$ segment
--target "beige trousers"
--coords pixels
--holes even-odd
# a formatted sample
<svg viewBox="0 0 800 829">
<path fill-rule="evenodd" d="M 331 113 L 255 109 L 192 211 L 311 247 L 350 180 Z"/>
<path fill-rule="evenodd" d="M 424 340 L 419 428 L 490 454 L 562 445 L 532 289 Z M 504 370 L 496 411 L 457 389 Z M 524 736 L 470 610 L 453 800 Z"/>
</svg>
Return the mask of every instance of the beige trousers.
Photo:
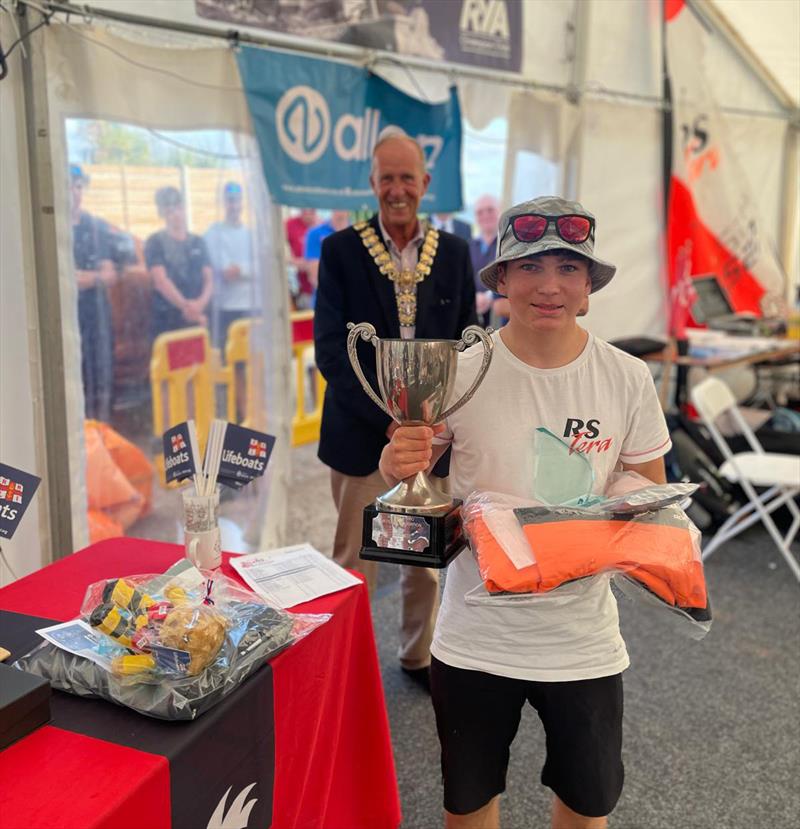
<svg viewBox="0 0 800 829">
<path fill-rule="evenodd" d="M 333 550 L 333 559 L 344 567 L 357 570 L 365 576 L 370 593 L 374 591 L 377 579 L 377 562 L 361 560 L 359 554 L 362 544 L 363 509 L 388 488 L 378 470 L 367 476 L 348 476 L 331 469 L 331 483 L 333 498 L 338 514 Z M 417 669 L 430 665 L 430 647 L 439 601 L 438 570 L 428 568 L 400 565 L 400 580 L 402 599 L 399 659 L 402 666 L 409 669 Z"/>
</svg>

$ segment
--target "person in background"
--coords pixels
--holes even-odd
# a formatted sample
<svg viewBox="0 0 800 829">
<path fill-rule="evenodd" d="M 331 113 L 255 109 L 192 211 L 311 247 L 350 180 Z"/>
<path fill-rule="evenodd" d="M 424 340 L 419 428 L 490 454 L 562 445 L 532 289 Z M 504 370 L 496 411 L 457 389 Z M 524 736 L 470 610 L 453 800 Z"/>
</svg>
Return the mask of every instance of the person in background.
<svg viewBox="0 0 800 829">
<path fill-rule="evenodd" d="M 479 235 L 469 241 L 470 256 L 474 273 L 476 289 L 476 305 L 480 323 L 484 328 L 490 325 L 492 308 L 495 295 L 484 286 L 479 277 L 480 270 L 493 260 L 497 239 L 497 226 L 500 214 L 498 199 L 491 195 L 486 194 L 477 198 L 474 209 Z"/>
<path fill-rule="evenodd" d="M 152 329 L 153 338 L 162 333 L 186 327 L 207 325 L 206 311 L 212 294 L 213 278 L 206 245 L 202 237 L 190 233 L 187 229 L 183 196 L 177 188 L 169 186 L 156 190 L 155 199 L 159 215 L 166 225 L 147 239 L 145 246 L 145 259 L 153 284 Z"/>
<path fill-rule="evenodd" d="M 111 230 L 105 222 L 82 209 L 83 193 L 89 182 L 89 178 L 78 164 L 69 167 L 70 183 L 73 257 L 78 293 L 78 315 L 81 350 L 81 366 L 85 408 L 85 417 L 106 422 L 110 421 L 113 386 L 113 359 L 114 343 L 111 308 L 106 287 L 116 279 L 116 271 L 111 256 Z"/>
<path fill-rule="evenodd" d="M 470 225 L 465 222 L 455 218 L 452 213 L 437 213 L 430 217 L 431 223 L 435 228 L 452 234 L 468 242 L 470 241 L 472 234 Z"/>
<path fill-rule="evenodd" d="M 307 264 L 304 258 L 305 239 L 309 229 L 318 223 L 316 210 L 312 208 L 306 208 L 301 210 L 299 214 L 288 219 L 285 224 L 286 237 L 289 248 L 288 264 L 296 268 L 296 286 L 293 290 L 292 299 L 296 310 L 310 309 L 315 288 L 310 279 Z"/>
<path fill-rule="evenodd" d="M 309 230 L 305 238 L 304 253 L 304 259 L 306 263 L 308 276 L 315 293 L 318 282 L 319 261 L 321 254 L 322 241 L 334 232 L 344 229 L 349 225 L 349 213 L 345 210 L 333 210 L 329 219 Z M 314 307 L 314 296 L 310 307 Z"/>
<path fill-rule="evenodd" d="M 255 293 L 253 240 L 251 231 L 242 221 L 243 194 L 241 185 L 235 182 L 227 182 L 223 189 L 223 198 L 225 217 L 223 221 L 212 224 L 206 232 L 205 241 L 214 276 L 212 331 L 214 344 L 222 350 L 225 345 L 229 326 L 234 320 L 257 313 Z"/>
<path fill-rule="evenodd" d="M 380 207 L 376 216 L 328 236 L 322 244 L 314 325 L 316 362 L 326 382 L 318 457 L 331 469 L 331 488 L 338 515 L 332 557 L 343 566 L 362 571 L 372 592 L 377 578 L 377 563 L 359 560 L 364 508 L 386 489 L 378 465 L 380 455 L 397 424 L 368 398 L 357 378 L 346 352 L 347 322 L 371 322 L 380 338 L 459 339 L 465 327 L 476 322 L 474 284 L 467 243 L 448 233 L 438 231 L 418 219 L 417 211 L 430 181 L 420 144 L 397 127 L 387 127 L 380 135 L 373 151 L 370 182 Z M 428 687 L 431 636 L 439 598 L 437 570 L 403 565 L 399 573 L 402 596 L 399 660 L 405 674 L 424 689 Z M 377 388 L 375 348 L 363 346 L 362 365 L 366 375 Z M 441 464 L 434 471 L 439 478 L 447 475 L 446 466 Z"/>
</svg>

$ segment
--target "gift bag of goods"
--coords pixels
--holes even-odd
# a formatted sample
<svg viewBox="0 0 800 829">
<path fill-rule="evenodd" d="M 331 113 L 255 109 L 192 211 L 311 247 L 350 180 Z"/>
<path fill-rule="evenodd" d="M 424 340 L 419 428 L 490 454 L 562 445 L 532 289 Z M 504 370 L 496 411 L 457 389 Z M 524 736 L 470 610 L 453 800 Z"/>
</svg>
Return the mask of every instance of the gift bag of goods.
<svg viewBox="0 0 800 829">
<path fill-rule="evenodd" d="M 494 492 L 476 491 L 467 496 L 462 512 L 465 531 L 484 583 L 466 595 L 468 604 L 534 604 L 561 586 L 607 573 L 622 592 L 669 612 L 692 638 L 701 638 L 710 630 L 711 614 L 701 558 L 701 534 L 679 505 L 697 486 L 692 484 L 656 485 L 634 472 L 619 472 L 611 475 L 605 495 L 584 500 L 584 505 L 549 504 Z"/>
<path fill-rule="evenodd" d="M 103 698 L 156 718 L 168 720 L 191 720 L 213 707 L 271 657 L 329 619 L 329 615 L 293 614 L 266 604 L 261 598 L 218 572 L 202 572 L 183 561 L 162 575 L 140 575 L 99 581 L 88 586 L 79 620 L 42 631 L 47 640 L 17 661 L 14 666 L 49 679 L 55 688 L 81 696 Z"/>
</svg>

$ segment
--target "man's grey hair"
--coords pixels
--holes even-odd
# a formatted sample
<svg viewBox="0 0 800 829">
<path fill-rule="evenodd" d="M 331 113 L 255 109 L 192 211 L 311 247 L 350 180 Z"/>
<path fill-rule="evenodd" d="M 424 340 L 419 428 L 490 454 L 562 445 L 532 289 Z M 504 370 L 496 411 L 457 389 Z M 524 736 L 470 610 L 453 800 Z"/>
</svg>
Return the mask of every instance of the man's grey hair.
<svg viewBox="0 0 800 829">
<path fill-rule="evenodd" d="M 427 172 L 425 153 L 418 141 L 406 133 L 401 127 L 394 125 L 388 125 L 381 130 L 379 134 L 375 145 L 372 152 L 371 175 L 375 172 L 377 150 L 384 144 L 394 140 L 401 140 L 409 142 L 415 147 L 419 155 L 423 175 Z"/>
</svg>

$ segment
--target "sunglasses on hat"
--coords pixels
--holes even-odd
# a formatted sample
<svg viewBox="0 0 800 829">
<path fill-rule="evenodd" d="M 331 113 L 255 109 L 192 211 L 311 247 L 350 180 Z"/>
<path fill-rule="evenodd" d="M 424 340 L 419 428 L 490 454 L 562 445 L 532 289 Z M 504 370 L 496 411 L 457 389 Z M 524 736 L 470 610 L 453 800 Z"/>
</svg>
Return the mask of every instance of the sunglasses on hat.
<svg viewBox="0 0 800 829">
<path fill-rule="evenodd" d="M 578 214 L 572 214 L 553 216 L 534 213 L 527 213 L 515 216 L 510 219 L 509 225 L 515 238 L 519 241 L 528 243 L 538 241 L 545 235 L 550 224 L 554 224 L 558 236 L 565 242 L 579 244 L 594 236 L 594 219 Z"/>
</svg>

